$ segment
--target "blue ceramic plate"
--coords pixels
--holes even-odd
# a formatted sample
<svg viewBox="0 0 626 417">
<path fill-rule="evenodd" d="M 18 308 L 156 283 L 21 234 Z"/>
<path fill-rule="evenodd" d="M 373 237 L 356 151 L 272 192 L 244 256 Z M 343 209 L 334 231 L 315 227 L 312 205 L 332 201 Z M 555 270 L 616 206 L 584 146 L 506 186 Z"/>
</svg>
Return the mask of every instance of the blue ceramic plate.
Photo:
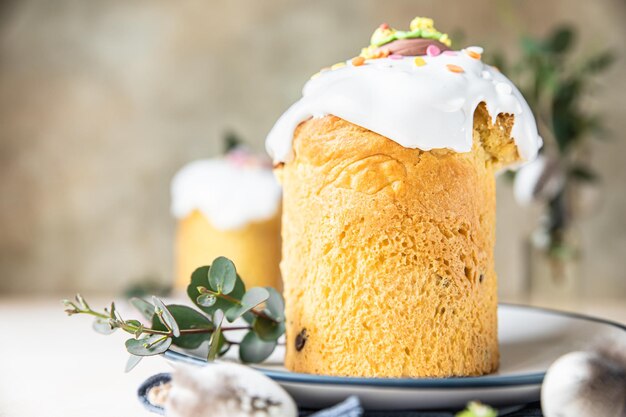
<svg viewBox="0 0 626 417">
<path fill-rule="evenodd" d="M 293 396 L 299 406 L 315 408 L 326 407 L 340 402 L 350 395 L 358 395 L 365 409 L 392 410 L 406 410 L 447 409 L 463 407 L 469 400 L 479 400 L 492 405 L 501 407 L 531 403 L 539 400 L 541 383 L 549 365 L 560 356 L 568 352 L 619 341 L 626 343 L 626 326 L 600 319 L 581 315 L 515 305 L 500 305 L 498 313 L 501 362 L 497 373 L 479 377 L 449 378 L 364 378 L 324 376 L 290 372 L 282 366 L 283 350 L 279 349 L 265 362 L 254 367 L 279 383 Z M 195 351 L 169 350 L 164 355 L 170 362 L 206 366 L 203 349 Z M 229 354 L 226 359 L 236 360 L 236 356 Z"/>
</svg>

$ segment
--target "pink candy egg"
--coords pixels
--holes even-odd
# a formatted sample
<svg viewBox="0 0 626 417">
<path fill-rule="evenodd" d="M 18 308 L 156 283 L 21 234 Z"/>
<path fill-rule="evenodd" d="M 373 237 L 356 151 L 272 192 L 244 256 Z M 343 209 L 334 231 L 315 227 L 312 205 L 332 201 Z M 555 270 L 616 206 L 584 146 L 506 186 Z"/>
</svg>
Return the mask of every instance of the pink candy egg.
<svg viewBox="0 0 626 417">
<path fill-rule="evenodd" d="M 434 45 L 429 45 L 426 50 L 427 55 L 433 57 L 433 56 L 437 56 L 441 54 L 441 52 L 440 48 Z"/>
</svg>

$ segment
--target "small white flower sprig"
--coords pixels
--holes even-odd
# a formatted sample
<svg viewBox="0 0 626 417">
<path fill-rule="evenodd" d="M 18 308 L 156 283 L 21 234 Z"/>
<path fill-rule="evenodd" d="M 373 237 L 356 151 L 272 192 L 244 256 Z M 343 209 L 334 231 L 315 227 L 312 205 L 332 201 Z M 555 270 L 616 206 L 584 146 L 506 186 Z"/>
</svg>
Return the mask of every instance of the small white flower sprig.
<svg viewBox="0 0 626 417">
<path fill-rule="evenodd" d="M 270 287 L 254 287 L 247 290 L 232 261 L 224 257 L 217 257 L 210 266 L 201 266 L 193 272 L 187 293 L 197 309 L 185 305 L 167 304 L 154 296 L 151 303 L 141 298 L 132 298 L 130 302 L 149 324 L 133 319 L 126 320 L 121 316 L 114 303 L 102 312 L 93 310 L 81 295 L 77 294 L 74 301 L 62 300 L 68 315 L 86 314 L 95 317 L 92 329 L 103 334 L 110 334 L 119 329 L 133 335 L 124 343 L 130 355 L 125 371 L 130 371 L 143 357 L 161 354 L 173 345 L 185 349 L 195 349 L 205 342 L 209 343 L 208 362 L 223 355 L 234 345 L 239 345 L 239 357 L 243 363 L 260 363 L 271 355 L 285 331 L 284 302 L 279 292 Z M 225 335 L 226 331 L 249 330 L 241 341 L 230 340 Z M 243 317 L 244 325 L 228 326 L 224 323 L 232 323 Z"/>
</svg>

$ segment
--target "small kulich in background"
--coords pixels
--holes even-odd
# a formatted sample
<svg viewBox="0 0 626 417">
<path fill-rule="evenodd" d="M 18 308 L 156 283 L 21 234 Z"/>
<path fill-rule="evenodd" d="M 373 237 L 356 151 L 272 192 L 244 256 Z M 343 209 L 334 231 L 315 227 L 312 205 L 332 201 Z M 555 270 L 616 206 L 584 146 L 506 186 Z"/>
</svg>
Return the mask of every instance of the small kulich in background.
<svg viewBox="0 0 626 417">
<path fill-rule="evenodd" d="M 194 161 L 182 168 L 174 177 L 171 188 L 172 198 L 172 213 L 178 220 L 175 245 L 176 290 L 185 289 L 189 283 L 192 272 L 200 266 L 208 265 L 219 256 L 224 256 L 234 261 L 238 272 L 248 288 L 255 286 L 272 286 L 280 291 L 282 287 L 279 268 L 281 252 L 280 222 L 281 200 L 281 189 L 273 174 L 269 161 L 238 146 L 222 157 Z"/>
</svg>

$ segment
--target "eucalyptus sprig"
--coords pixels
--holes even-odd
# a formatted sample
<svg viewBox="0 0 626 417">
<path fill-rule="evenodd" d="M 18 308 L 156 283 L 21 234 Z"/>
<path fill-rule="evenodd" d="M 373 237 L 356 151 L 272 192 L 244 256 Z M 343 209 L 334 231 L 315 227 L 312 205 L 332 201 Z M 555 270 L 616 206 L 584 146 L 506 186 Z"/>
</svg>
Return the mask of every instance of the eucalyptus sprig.
<svg viewBox="0 0 626 417">
<path fill-rule="evenodd" d="M 262 362 L 274 351 L 279 339 L 285 332 L 284 302 L 279 292 L 270 287 L 254 287 L 247 290 L 232 261 L 224 257 L 217 257 L 210 266 L 202 266 L 193 272 L 186 292 L 197 309 L 185 305 L 167 304 L 155 296 L 151 302 L 141 298 L 133 298 L 129 301 L 142 315 L 144 322 L 134 319 L 125 320 L 113 303 L 101 312 L 92 309 L 79 293 L 74 300 L 62 300 L 68 315 L 84 314 L 94 317 L 93 330 L 103 334 L 110 334 L 119 329 L 133 336 L 124 343 L 131 356 L 127 364 L 127 371 L 133 368 L 143 357 L 161 354 L 173 346 L 185 349 L 196 349 L 206 342 L 208 346 L 207 361 L 223 355 L 234 345 L 239 345 L 239 357 L 243 362 L 254 363 Z M 248 330 L 241 341 L 226 338 L 225 333 L 236 330 Z M 245 324 L 227 326 L 242 317 Z"/>
</svg>

